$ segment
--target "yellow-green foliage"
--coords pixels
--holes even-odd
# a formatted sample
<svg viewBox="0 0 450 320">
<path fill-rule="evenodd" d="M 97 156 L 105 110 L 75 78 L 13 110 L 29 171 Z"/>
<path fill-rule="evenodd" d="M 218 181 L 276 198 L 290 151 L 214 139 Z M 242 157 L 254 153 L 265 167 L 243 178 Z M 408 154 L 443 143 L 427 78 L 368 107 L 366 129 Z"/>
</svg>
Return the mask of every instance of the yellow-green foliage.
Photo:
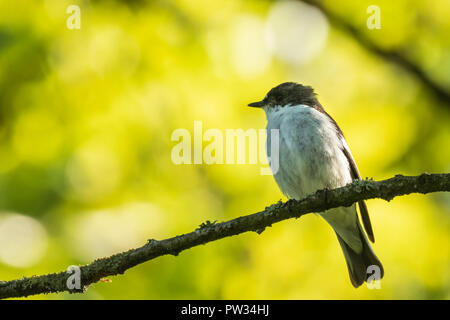
<svg viewBox="0 0 450 320">
<path fill-rule="evenodd" d="M 161 239 L 192 231 L 203 221 L 220 221 L 259 211 L 283 197 L 271 176 L 260 174 L 261 165 L 175 165 L 171 160 L 171 132 L 180 127 L 193 132 L 194 120 L 202 120 L 203 129 L 265 128 L 264 112 L 245 107 L 281 82 L 294 81 L 313 86 L 319 94 L 319 100 L 341 126 L 363 178 L 385 179 L 398 173 L 448 172 L 450 168 L 450 122 L 448 107 L 432 95 L 421 82 L 405 70 L 369 52 L 349 35 L 325 21 L 312 27 L 322 28 L 322 43 L 308 56 L 286 58 L 267 48 L 267 22 L 274 9 L 271 1 L 194 1 L 190 0 L 132 1 L 0 0 L 0 281 L 64 270 L 70 265 L 90 263 L 94 259 L 144 244 L 150 238 Z M 344 259 L 332 229 L 315 214 L 277 224 L 260 235 L 252 232 L 191 249 L 176 256 L 162 257 L 112 278 L 112 283 L 93 284 L 82 298 L 97 299 L 230 299 L 399 298 L 450 298 L 450 199 L 446 194 L 404 196 L 388 203 L 381 200 L 368 201 L 376 238 L 374 248 L 386 271 L 381 290 L 355 289 L 350 284 Z M 450 3 L 445 1 L 354 1 L 325 1 L 326 6 L 365 33 L 367 37 L 386 50 L 400 50 L 443 87 L 450 88 Z M 81 9 L 81 30 L 66 28 L 68 5 L 77 3 Z M 381 11 L 381 29 L 367 30 L 367 6 L 377 4 Z M 54 294 L 36 298 L 78 299 L 80 295 Z M 315 37 L 314 28 L 300 30 Z"/>
</svg>

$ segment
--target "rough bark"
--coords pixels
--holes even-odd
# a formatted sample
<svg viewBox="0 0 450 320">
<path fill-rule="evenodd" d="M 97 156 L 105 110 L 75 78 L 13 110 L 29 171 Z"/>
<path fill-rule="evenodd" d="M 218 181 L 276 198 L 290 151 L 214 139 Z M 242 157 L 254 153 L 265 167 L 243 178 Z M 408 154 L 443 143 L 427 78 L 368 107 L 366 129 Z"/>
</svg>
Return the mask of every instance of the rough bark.
<svg viewBox="0 0 450 320">
<path fill-rule="evenodd" d="M 108 257 L 100 258 L 89 264 L 80 267 L 81 273 L 81 288 L 72 290 L 67 288 L 67 279 L 71 275 L 64 271 L 56 273 L 13 280 L 0 283 L 0 298 L 23 297 L 36 294 L 68 291 L 69 292 L 82 292 L 91 284 L 97 282 L 105 277 L 125 273 L 125 271 L 137 265 L 164 255 L 177 255 L 184 250 L 220 239 L 251 231 L 261 233 L 266 228 L 277 222 L 292 218 L 297 218 L 307 213 L 318 212 L 341 206 L 349 206 L 358 201 L 368 199 L 379 198 L 389 201 L 397 196 L 413 193 L 428 193 L 442 191 L 450 191 L 450 174 L 423 174 L 419 176 L 406 176 L 398 175 L 393 178 L 381 181 L 365 180 L 358 180 L 344 187 L 331 190 L 320 190 L 300 201 L 290 200 L 286 202 L 279 202 L 268 207 L 263 211 L 220 223 L 212 223 L 208 221 L 192 232 L 160 241 L 152 239 L 140 248 L 133 249 Z"/>
</svg>

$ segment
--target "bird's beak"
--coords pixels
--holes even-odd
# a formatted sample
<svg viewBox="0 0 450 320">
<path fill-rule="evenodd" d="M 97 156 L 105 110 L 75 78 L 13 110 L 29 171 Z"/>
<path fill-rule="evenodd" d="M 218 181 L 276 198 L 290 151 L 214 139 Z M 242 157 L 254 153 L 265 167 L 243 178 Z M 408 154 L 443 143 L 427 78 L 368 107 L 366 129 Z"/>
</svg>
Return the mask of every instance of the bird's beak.
<svg viewBox="0 0 450 320">
<path fill-rule="evenodd" d="M 258 101 L 260 102 L 255 102 L 248 104 L 248 106 L 258 108 L 262 108 L 265 104 L 265 102 L 263 101 Z"/>
</svg>

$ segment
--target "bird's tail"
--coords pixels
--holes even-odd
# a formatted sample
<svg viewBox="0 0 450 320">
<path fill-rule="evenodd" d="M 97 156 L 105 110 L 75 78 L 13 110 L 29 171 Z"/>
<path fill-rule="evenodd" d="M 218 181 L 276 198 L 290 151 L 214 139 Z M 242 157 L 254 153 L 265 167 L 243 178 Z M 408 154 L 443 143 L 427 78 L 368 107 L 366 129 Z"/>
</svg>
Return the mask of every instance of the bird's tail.
<svg viewBox="0 0 450 320">
<path fill-rule="evenodd" d="M 360 239 L 362 243 L 362 252 L 357 253 L 336 233 L 338 239 L 345 257 L 351 282 L 355 288 L 359 287 L 364 282 L 371 279 L 376 280 L 380 280 L 384 274 L 384 270 L 380 260 L 376 256 L 371 247 L 366 236 L 362 230 L 360 223 L 357 221 Z"/>
</svg>

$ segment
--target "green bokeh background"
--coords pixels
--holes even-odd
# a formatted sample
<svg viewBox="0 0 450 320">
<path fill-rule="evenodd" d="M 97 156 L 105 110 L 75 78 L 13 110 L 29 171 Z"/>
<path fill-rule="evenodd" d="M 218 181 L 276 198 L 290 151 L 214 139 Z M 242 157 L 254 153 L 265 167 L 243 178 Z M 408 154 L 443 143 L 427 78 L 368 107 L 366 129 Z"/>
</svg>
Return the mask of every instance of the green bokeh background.
<svg viewBox="0 0 450 320">
<path fill-rule="evenodd" d="M 266 48 L 268 18 L 278 5 L 277 1 L 205 1 L 190 0 L 130 1 L 0 0 L 0 281 L 64 270 L 70 265 L 86 264 L 92 260 L 144 244 L 148 238 L 161 239 L 191 231 L 206 220 L 222 221 L 258 211 L 283 198 L 272 176 L 260 175 L 261 165 L 176 165 L 171 161 L 172 132 L 181 127 L 193 132 L 194 120 L 202 120 L 203 129 L 265 128 L 265 113 L 244 107 L 281 82 L 294 81 L 314 86 L 321 102 L 341 126 L 363 177 L 382 179 L 398 174 L 450 172 L 450 104 L 437 97 L 411 73 L 366 49 L 348 33 L 329 23 L 323 45 L 303 62 L 289 61 Z M 307 215 L 298 220 L 280 222 L 260 235 L 250 233 L 210 243 L 181 253 L 178 257 L 164 256 L 131 269 L 121 276 L 111 277 L 112 282 L 93 284 L 84 295 L 55 294 L 30 297 L 44 299 L 441 299 L 450 299 L 450 197 L 445 194 L 403 196 L 390 202 L 368 200 L 376 238 L 374 249 L 385 266 L 386 274 L 380 290 L 354 289 L 350 284 L 343 255 L 332 230 L 318 215 Z M 325 7 L 359 29 L 381 49 L 398 51 L 425 71 L 428 76 L 446 90 L 450 90 L 450 1 L 359 1 L 323 1 Z M 81 7 L 81 30 L 66 28 L 70 3 Z M 381 29 L 369 30 L 366 25 L 368 5 L 380 7 Z M 324 24 L 303 29 L 303 35 L 314 34 Z"/>
</svg>

